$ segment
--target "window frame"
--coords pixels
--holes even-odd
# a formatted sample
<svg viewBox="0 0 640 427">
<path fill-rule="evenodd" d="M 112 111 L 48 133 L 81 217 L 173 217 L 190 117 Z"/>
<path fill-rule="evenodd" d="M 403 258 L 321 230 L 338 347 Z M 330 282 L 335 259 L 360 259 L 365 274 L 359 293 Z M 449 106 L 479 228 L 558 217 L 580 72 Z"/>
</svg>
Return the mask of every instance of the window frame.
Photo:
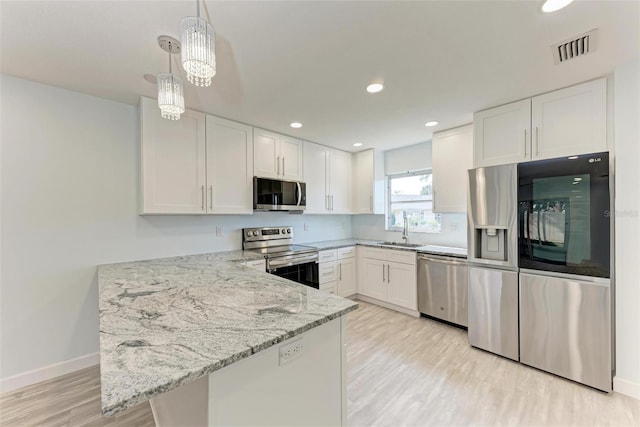
<svg viewBox="0 0 640 427">
<path fill-rule="evenodd" d="M 385 176 L 386 183 L 385 190 L 386 194 L 385 215 L 385 231 L 399 232 L 403 232 L 403 227 L 392 226 L 390 223 L 392 209 L 391 208 L 392 204 L 391 183 L 391 179 L 424 175 L 432 175 L 432 168 L 425 168 L 427 169 L 416 170 L 391 174 Z M 440 230 L 435 231 L 421 230 L 417 230 L 409 228 L 408 232 L 415 233 L 440 234 L 441 230 L 441 215 L 438 213 L 434 213 L 432 209 L 430 212 L 437 216 L 438 220 L 440 223 Z M 432 202 L 432 208 L 433 206 L 433 190 L 432 193 L 426 200 Z M 403 203 L 413 203 L 417 204 L 425 202 L 422 200 L 420 201 L 408 201 Z"/>
</svg>

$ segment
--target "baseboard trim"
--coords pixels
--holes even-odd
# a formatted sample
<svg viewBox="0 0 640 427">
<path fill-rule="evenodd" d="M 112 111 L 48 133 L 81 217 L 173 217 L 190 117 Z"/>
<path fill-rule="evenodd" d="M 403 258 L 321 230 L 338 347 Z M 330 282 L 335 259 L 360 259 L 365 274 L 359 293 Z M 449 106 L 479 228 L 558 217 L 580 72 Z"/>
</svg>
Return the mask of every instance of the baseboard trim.
<svg viewBox="0 0 640 427">
<path fill-rule="evenodd" d="M 47 366 L 22 373 L 9 377 L 0 379 L 0 393 L 6 393 L 63 375 L 99 364 L 100 360 L 98 352 L 63 361 Z"/>
<path fill-rule="evenodd" d="M 416 317 L 420 317 L 420 313 L 417 311 L 398 306 L 394 304 L 385 302 L 377 299 L 362 295 L 363 294 L 356 294 L 356 299 L 362 300 L 362 301 L 377 305 L 406 314 Z"/>
<path fill-rule="evenodd" d="M 631 381 L 622 378 L 614 377 L 613 382 L 613 390 L 618 393 L 631 397 L 635 399 L 640 400 L 640 383 L 635 383 Z"/>
</svg>

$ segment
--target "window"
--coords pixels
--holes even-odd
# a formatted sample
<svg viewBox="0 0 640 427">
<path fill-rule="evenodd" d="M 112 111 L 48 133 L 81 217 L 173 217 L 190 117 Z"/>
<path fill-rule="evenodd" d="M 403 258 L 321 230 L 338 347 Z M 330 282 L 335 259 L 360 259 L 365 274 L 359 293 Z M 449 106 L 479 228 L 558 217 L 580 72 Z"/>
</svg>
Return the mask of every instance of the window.
<svg viewBox="0 0 640 427">
<path fill-rule="evenodd" d="M 439 233 L 441 226 L 440 214 L 433 214 L 432 209 L 432 177 L 431 170 L 426 170 L 386 176 L 388 180 L 387 230 L 402 231 L 404 226 L 404 216 L 406 213 L 410 232 L 416 232 Z"/>
</svg>

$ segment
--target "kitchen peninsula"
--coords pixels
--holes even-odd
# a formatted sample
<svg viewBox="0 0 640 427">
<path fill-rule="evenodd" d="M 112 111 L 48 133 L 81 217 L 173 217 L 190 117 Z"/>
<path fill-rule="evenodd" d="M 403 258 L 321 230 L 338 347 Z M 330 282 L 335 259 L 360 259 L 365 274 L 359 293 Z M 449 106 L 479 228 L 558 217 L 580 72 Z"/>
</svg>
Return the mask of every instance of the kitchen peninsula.
<svg viewBox="0 0 640 427">
<path fill-rule="evenodd" d="M 248 261 L 260 259 L 259 255 L 245 250 L 104 265 L 98 267 L 100 323 L 100 342 L 102 410 L 105 415 L 113 415 L 128 407 L 150 399 L 157 425 L 221 425 L 238 422 L 242 424 L 345 424 L 346 411 L 345 314 L 357 308 L 357 303 L 243 266 Z"/>
</svg>

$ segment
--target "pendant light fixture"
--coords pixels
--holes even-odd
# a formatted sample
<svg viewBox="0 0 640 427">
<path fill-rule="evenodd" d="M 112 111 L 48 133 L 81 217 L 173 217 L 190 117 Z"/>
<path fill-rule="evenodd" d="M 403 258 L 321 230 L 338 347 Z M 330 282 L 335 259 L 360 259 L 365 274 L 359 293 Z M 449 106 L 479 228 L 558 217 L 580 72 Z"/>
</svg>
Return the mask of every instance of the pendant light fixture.
<svg viewBox="0 0 640 427">
<path fill-rule="evenodd" d="M 174 38 L 167 36 L 160 36 L 158 39 L 159 44 L 162 49 L 169 53 L 169 73 L 158 74 L 157 78 L 158 100 L 158 107 L 160 108 L 162 117 L 171 120 L 179 120 L 181 115 L 185 110 L 183 83 L 182 79 L 172 73 L 172 54 L 176 54 L 180 52 L 180 43 Z"/>
<path fill-rule="evenodd" d="M 215 44 L 215 33 L 213 27 L 204 19 L 200 17 L 200 0 L 196 0 L 197 6 L 197 17 L 192 16 L 183 18 L 181 22 L 182 60 L 182 65 L 187 74 L 187 78 L 189 82 L 197 86 L 206 87 L 211 85 L 211 79 L 216 73 Z"/>
</svg>

